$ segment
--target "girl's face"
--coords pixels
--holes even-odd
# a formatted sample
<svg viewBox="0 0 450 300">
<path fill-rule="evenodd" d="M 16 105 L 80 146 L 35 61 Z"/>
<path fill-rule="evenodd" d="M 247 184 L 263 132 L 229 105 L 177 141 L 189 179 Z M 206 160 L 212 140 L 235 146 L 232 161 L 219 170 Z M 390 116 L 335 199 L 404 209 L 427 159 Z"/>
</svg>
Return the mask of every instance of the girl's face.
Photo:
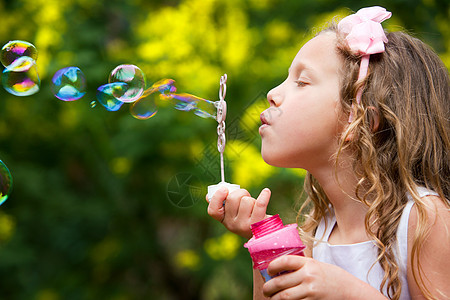
<svg viewBox="0 0 450 300">
<path fill-rule="evenodd" d="M 340 84 L 339 71 L 342 67 L 342 62 L 336 50 L 336 35 L 332 33 L 322 33 L 306 43 L 300 50 L 294 59 L 290 67 L 287 79 L 269 92 L 267 98 L 271 106 L 261 114 L 262 125 L 259 130 L 262 140 L 261 154 L 264 160 L 271 165 L 282 167 L 298 167 L 310 170 L 335 162 L 332 158 L 338 148 L 338 138 L 346 122 L 339 121 L 340 104 L 339 99 Z"/>
</svg>

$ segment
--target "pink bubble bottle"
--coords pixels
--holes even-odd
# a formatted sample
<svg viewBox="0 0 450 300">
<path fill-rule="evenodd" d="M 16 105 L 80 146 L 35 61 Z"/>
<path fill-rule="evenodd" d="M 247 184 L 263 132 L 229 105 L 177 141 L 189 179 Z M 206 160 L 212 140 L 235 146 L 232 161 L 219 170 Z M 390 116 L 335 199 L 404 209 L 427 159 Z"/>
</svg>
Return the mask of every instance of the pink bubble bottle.
<svg viewBox="0 0 450 300">
<path fill-rule="evenodd" d="M 303 251 L 305 247 L 300 238 L 297 228 L 297 224 L 293 224 L 283 225 L 282 221 L 278 214 L 251 225 L 253 236 L 244 246 L 248 249 L 253 261 L 253 268 L 258 269 L 266 281 L 267 281 L 273 278 L 267 274 L 267 266 L 274 259 L 283 255 L 299 255 L 304 256 Z"/>
</svg>

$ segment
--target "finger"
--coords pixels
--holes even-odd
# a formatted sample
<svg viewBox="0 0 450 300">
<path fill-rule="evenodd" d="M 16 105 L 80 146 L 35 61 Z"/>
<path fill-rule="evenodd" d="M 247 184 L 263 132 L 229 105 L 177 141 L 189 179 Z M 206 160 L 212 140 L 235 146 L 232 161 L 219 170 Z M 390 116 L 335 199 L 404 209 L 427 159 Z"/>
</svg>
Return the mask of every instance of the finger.
<svg viewBox="0 0 450 300">
<path fill-rule="evenodd" d="M 289 273 L 285 273 L 273 278 L 265 283 L 262 290 L 264 295 L 267 297 L 273 297 L 270 299 L 300 299 L 297 297 L 292 297 L 295 290 L 300 287 L 301 280 L 297 273 L 293 272 Z M 300 291 L 296 291 L 297 296 Z"/>
<path fill-rule="evenodd" d="M 209 203 L 208 208 L 208 213 L 211 217 L 220 222 L 222 222 L 224 219 L 225 212 L 223 204 L 228 195 L 228 189 L 227 189 L 223 187 L 221 188 L 215 192 Z"/>
<path fill-rule="evenodd" d="M 270 297 L 271 300 L 293 299 L 310 299 L 308 294 L 304 287 L 301 285 L 296 285 L 294 286 L 280 290 L 277 292 L 273 294 L 267 294 L 263 292 L 263 293 L 266 297 Z M 269 282 L 273 280 L 273 279 L 269 281 Z"/>
<path fill-rule="evenodd" d="M 251 197 L 247 196 L 243 196 L 245 197 L 242 197 L 238 208 L 237 219 L 244 220 L 248 221 L 251 217 L 254 206 L 256 200 Z"/>
<path fill-rule="evenodd" d="M 302 268 L 310 259 L 303 256 L 293 255 L 285 255 L 275 259 L 270 263 L 269 264 L 267 270 L 269 275 L 274 276 L 280 273 L 285 272 L 289 272 L 298 270 Z"/>
<path fill-rule="evenodd" d="M 225 217 L 228 219 L 232 219 L 236 218 L 238 213 L 239 207 L 241 200 L 241 198 L 246 196 L 250 196 L 249 192 L 247 190 L 243 189 L 239 189 L 232 192 L 228 195 L 226 199 L 225 212 Z"/>
<path fill-rule="evenodd" d="M 262 220 L 265 218 L 268 204 L 270 199 L 271 193 L 270 189 L 266 188 L 261 191 L 261 192 L 257 198 L 254 206 L 253 209 L 251 217 L 251 222 L 252 224 Z"/>
</svg>

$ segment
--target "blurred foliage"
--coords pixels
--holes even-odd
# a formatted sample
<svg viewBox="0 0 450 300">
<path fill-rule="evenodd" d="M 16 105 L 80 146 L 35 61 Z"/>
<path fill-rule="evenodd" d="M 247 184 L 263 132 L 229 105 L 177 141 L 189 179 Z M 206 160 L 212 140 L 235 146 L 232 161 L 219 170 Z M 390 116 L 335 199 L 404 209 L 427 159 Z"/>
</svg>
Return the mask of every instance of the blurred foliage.
<svg viewBox="0 0 450 300">
<path fill-rule="evenodd" d="M 36 44 L 39 54 L 37 62 L 42 82 L 40 93 L 27 97 L 14 97 L 1 89 L 0 94 L 0 158 L 10 167 L 15 183 L 12 195 L 0 208 L 0 298 L 49 300 L 68 299 L 251 299 L 251 263 L 242 239 L 226 232 L 222 226 L 207 216 L 204 198 L 206 186 L 220 181 L 216 143 L 216 122 L 163 106 L 154 118 L 145 121 L 135 120 L 124 108 L 117 112 L 108 112 L 99 106 L 91 108 L 89 104 L 95 97 L 96 87 L 106 83 L 109 72 L 121 63 L 135 64 L 143 69 L 150 84 L 162 78 L 175 78 L 179 90 L 214 100 L 218 99 L 219 78 L 224 73 L 228 74 L 227 100 L 229 108 L 227 120 L 226 176 L 228 181 L 240 184 L 256 196 L 266 185 L 274 191 L 269 211 L 281 213 L 285 222 L 294 222 L 296 213 L 293 204 L 300 194 L 304 170 L 280 170 L 266 165 L 259 156 L 258 114 L 266 107 L 265 93 L 284 79 L 291 61 L 301 45 L 334 16 L 343 16 L 364 6 L 381 5 L 394 13 L 393 18 L 385 22 L 390 30 L 406 29 L 432 46 L 450 68 L 449 0 L 382 0 L 378 1 L 322 0 L 287 1 L 279 0 L 102 0 L 1 0 L 0 5 L 0 41 L 2 45 L 15 38 Z M 51 77 L 59 69 L 70 65 L 80 67 L 88 79 L 88 94 L 79 101 L 66 103 L 53 98 L 50 88 Z"/>
</svg>

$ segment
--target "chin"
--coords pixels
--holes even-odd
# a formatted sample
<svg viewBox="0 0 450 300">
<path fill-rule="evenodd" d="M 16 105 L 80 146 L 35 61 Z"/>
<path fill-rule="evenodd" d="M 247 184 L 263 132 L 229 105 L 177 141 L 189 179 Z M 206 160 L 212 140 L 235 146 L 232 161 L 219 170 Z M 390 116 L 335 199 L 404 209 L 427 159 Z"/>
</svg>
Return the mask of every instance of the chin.
<svg viewBox="0 0 450 300">
<path fill-rule="evenodd" d="M 291 167 L 281 160 L 278 157 L 266 154 L 263 151 L 261 152 L 263 160 L 268 164 L 272 166 L 277 167 L 287 168 Z"/>
<path fill-rule="evenodd" d="M 265 163 L 266 162 L 268 164 L 273 166 L 271 158 L 271 156 L 266 153 L 263 149 L 262 147 L 261 150 L 261 156 Z"/>
<path fill-rule="evenodd" d="M 287 157 L 287 153 L 280 153 L 280 151 L 270 151 L 264 150 L 264 147 L 261 147 L 261 155 L 263 160 L 268 164 L 275 167 L 286 168 L 305 168 L 302 164 L 295 159 L 292 159 L 292 157 Z"/>
</svg>

